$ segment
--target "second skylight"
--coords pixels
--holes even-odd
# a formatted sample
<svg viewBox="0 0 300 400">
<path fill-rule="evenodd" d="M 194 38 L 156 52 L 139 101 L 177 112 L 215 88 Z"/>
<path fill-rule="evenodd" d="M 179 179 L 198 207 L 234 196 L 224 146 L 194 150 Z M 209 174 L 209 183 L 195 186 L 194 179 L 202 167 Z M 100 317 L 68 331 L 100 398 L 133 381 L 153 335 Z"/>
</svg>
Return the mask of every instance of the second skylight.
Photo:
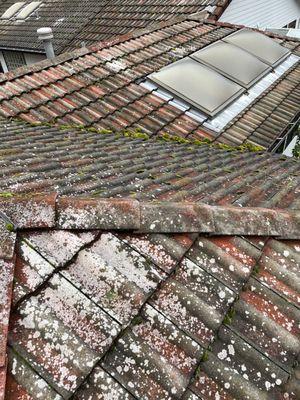
<svg viewBox="0 0 300 400">
<path fill-rule="evenodd" d="M 226 42 L 219 41 L 191 55 L 191 57 L 200 62 L 203 63 L 231 79 L 246 88 L 248 88 L 265 75 L 271 70 L 271 67 L 261 61 L 257 58 L 243 50 Z"/>
</svg>

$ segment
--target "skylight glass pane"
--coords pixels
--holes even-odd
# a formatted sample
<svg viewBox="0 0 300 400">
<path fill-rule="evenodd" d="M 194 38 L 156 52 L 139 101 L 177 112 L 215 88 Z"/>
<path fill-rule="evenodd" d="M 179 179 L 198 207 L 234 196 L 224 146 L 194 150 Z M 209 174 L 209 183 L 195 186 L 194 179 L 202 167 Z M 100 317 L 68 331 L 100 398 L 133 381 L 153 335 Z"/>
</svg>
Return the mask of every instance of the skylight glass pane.
<svg viewBox="0 0 300 400">
<path fill-rule="evenodd" d="M 31 14 L 40 6 L 41 2 L 37 1 L 30 3 L 19 12 L 16 17 L 18 19 L 25 19 Z"/>
<path fill-rule="evenodd" d="M 1 19 L 9 19 L 14 16 L 16 12 L 17 12 L 24 6 L 25 2 L 16 2 L 16 3 L 9 7 L 6 12 L 5 11 L 1 17 Z"/>
<path fill-rule="evenodd" d="M 271 70 L 270 66 L 264 63 L 257 58 L 245 51 L 231 44 L 220 41 L 214 44 L 192 54 L 191 57 L 198 61 L 203 63 L 212 68 L 243 86 L 247 88 L 251 87 L 255 82 L 265 75 Z"/>
<path fill-rule="evenodd" d="M 242 87 L 196 61 L 188 57 L 170 65 L 156 73 L 150 75 L 149 79 L 154 81 L 160 86 L 166 89 L 177 97 L 186 101 L 190 104 L 203 111 L 207 114 L 211 116 L 215 115 L 246 90 Z"/>
<path fill-rule="evenodd" d="M 255 56 L 259 58 L 263 61 L 274 67 L 290 54 L 290 51 L 277 43 L 269 37 L 261 33 L 246 29 L 243 29 L 228 36 L 223 39 L 225 42 L 230 43 L 239 47 L 247 51 Z"/>
</svg>

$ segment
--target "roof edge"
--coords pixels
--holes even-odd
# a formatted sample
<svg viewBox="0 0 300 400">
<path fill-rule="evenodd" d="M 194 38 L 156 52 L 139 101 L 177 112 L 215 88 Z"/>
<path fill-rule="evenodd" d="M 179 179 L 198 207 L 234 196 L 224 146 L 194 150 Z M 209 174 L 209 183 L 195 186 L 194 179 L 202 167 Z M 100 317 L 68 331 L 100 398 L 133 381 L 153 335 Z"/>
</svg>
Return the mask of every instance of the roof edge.
<svg viewBox="0 0 300 400">
<path fill-rule="evenodd" d="M 18 196 L 10 198 L 1 198 L 0 203 L 0 219 L 2 223 L 2 230 L 7 231 L 0 245 L 0 257 L 10 259 L 13 255 L 13 247 L 15 239 L 15 231 L 23 229 L 38 229 L 89 230 L 93 229 L 106 230 L 128 230 L 140 233 L 201 233 L 217 235 L 268 236 L 280 237 L 287 239 L 300 239 L 300 210 L 290 210 L 255 207 L 222 206 L 193 202 L 180 202 L 144 201 L 128 198 L 65 197 L 53 192 L 49 194 L 29 196 Z"/>
</svg>

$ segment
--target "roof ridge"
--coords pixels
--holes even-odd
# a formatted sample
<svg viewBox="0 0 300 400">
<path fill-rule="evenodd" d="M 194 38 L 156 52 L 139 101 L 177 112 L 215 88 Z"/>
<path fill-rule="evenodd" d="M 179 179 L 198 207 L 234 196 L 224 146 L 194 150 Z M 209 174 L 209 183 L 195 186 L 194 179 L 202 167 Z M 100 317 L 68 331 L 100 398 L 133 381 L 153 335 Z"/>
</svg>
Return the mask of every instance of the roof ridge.
<svg viewBox="0 0 300 400">
<path fill-rule="evenodd" d="M 22 196 L 0 199 L 0 210 L 6 217 L 5 221 L 1 220 L 2 224 L 6 227 L 0 249 L 0 257 L 9 259 L 13 256 L 15 235 L 12 231 L 23 229 L 55 228 L 65 230 L 74 229 L 129 230 L 141 233 L 200 233 L 219 235 L 243 235 L 272 236 L 290 239 L 300 239 L 300 210 L 285 210 L 277 208 L 249 207 L 210 205 L 194 202 L 183 202 L 143 201 L 127 198 L 107 198 L 59 196 L 56 192 L 44 195 Z"/>
</svg>

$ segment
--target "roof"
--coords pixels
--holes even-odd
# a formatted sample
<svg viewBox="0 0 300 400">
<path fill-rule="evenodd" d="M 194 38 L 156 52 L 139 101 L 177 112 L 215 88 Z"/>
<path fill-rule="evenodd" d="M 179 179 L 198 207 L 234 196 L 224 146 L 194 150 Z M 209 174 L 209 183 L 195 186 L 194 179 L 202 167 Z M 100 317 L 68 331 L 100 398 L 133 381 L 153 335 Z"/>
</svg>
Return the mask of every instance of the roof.
<svg viewBox="0 0 300 400">
<path fill-rule="evenodd" d="M 7 278 L 2 282 L 0 308 L 7 316 L 11 305 L 9 329 L 7 317 L 1 327 L 2 350 L 5 346 L 8 330 L 7 371 L 3 351 L 1 359 L 2 386 L 6 386 L 5 400 L 36 399 L 77 399 L 98 398 L 155 400 L 183 399 L 187 400 L 228 398 L 253 400 L 296 399 L 299 394 L 296 361 L 300 350 L 299 329 L 299 265 L 300 261 L 299 210 L 210 206 L 199 203 L 146 202 L 129 199 L 104 199 L 61 197 L 54 194 L 16 197 L 0 201 L 1 218 L 7 223 L 1 231 L 1 266 Z M 11 284 L 14 275 L 14 288 L 12 293 Z"/>
<path fill-rule="evenodd" d="M 32 14 L 23 22 L 16 20 L 0 20 L 0 48 L 17 49 L 38 52 L 44 52 L 43 45 L 37 38 L 36 29 L 47 26 L 52 27 L 54 34 L 54 45 L 55 51 L 58 55 L 67 49 L 72 50 L 78 47 L 86 46 L 118 35 L 127 33 L 138 28 L 143 28 L 158 21 L 165 21 L 174 17 L 187 15 L 200 12 L 207 8 L 213 16 L 217 17 L 226 6 L 228 2 L 227 0 L 184 0 L 177 4 L 173 1 L 151 0 L 138 1 L 132 0 L 110 2 L 106 0 L 87 0 L 83 1 L 73 0 L 43 0 L 37 12 Z M 0 17 L 16 1 L 6 0 L 0 3 Z"/>
<path fill-rule="evenodd" d="M 55 191 L 65 195 L 91 195 L 99 197 L 130 197 L 143 200 L 188 201 L 200 201 L 208 204 L 273 207 L 290 208 L 299 208 L 300 180 L 300 165 L 299 160 L 256 150 L 249 152 L 247 146 L 239 148 L 197 141 L 187 141 L 181 144 L 179 137 L 175 142 L 164 136 L 160 140 L 155 138 L 147 138 L 139 132 L 109 133 L 65 127 L 45 126 L 34 126 L 20 122 L 0 120 L 1 131 L 0 136 L 0 193 L 25 194 Z"/>
<path fill-rule="evenodd" d="M 199 14 L 206 11 L 208 17 L 217 19 L 232 0 L 193 0 L 195 1 L 184 0 L 177 3 L 173 1 L 162 1 L 144 0 L 146 1 L 128 0 L 126 1 L 120 0 L 108 4 L 73 38 L 65 49 L 69 51 L 83 46 L 91 46 L 97 42 L 107 40 L 118 35 L 122 35 L 137 29 L 146 27 L 159 21 L 164 21 L 181 16 L 188 16 L 192 14 Z"/>
<path fill-rule="evenodd" d="M 300 244 L 299 161 L 263 151 L 257 144 L 263 141 L 265 147 L 298 117 L 299 66 L 294 66 L 229 127 L 216 138 L 189 116 L 139 85 L 139 79 L 169 62 L 172 54 L 185 54 L 194 46 L 200 47 L 240 28 L 213 22 L 204 23 L 192 17 L 170 22 L 88 49 L 78 51 L 5 75 L 0 86 L 1 99 L 0 142 L 0 400 L 74 399 L 155 400 L 296 400 L 299 396 L 299 286 Z M 297 53 L 298 42 L 282 41 Z M 179 52 L 173 47 L 180 42 Z"/>
<path fill-rule="evenodd" d="M 192 16 L 163 23 L 149 29 L 136 32 L 114 40 L 100 43 L 96 47 L 64 54 L 51 61 L 46 61 L 5 74 L 1 77 L 0 90 L 0 115 L 7 118 L 18 118 L 35 123 L 56 123 L 62 125 L 78 125 L 118 131 L 139 129 L 151 136 L 166 134 L 197 139 L 205 137 L 215 141 L 234 145 L 248 141 L 269 148 L 278 137 L 284 137 L 285 133 L 299 117 L 299 61 L 294 64 L 279 78 L 270 87 L 265 90 L 219 132 L 213 131 L 187 109 L 175 106 L 172 98 L 160 97 L 140 84 L 149 74 L 236 31 L 241 28 L 230 25 L 213 22 L 204 22 Z M 294 54 L 299 54 L 300 42 L 283 39 L 275 39 L 285 46 L 293 50 Z"/>
</svg>

